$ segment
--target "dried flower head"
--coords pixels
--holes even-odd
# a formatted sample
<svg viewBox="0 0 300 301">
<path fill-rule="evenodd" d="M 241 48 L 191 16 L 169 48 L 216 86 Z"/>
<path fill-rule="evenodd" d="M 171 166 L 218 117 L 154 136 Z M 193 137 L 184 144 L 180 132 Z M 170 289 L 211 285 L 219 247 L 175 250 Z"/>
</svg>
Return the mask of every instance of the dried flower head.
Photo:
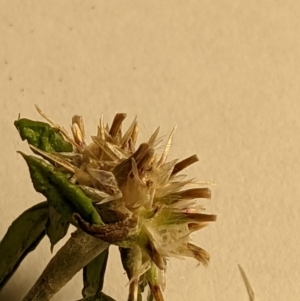
<svg viewBox="0 0 300 301">
<path fill-rule="evenodd" d="M 84 194 L 92 200 L 93 204 L 105 225 L 87 222 L 78 212 L 73 215 L 79 227 L 86 232 L 105 241 L 118 245 L 120 249 L 123 265 L 130 280 L 129 300 L 138 300 L 138 294 L 148 285 L 152 295 L 156 301 L 164 300 L 162 292 L 165 286 L 164 274 L 166 269 L 166 258 L 171 257 L 180 257 L 185 256 L 194 258 L 202 264 L 207 265 L 210 255 L 203 249 L 190 242 L 190 234 L 204 227 L 210 222 L 216 220 L 216 215 L 203 214 L 204 208 L 196 203 L 197 198 L 211 198 L 210 188 L 204 188 L 193 179 L 187 179 L 180 172 L 184 169 L 198 160 L 196 154 L 181 161 L 176 160 L 166 161 L 171 144 L 174 131 L 172 131 L 162 154 L 158 156 L 155 149 L 159 143 L 158 139 L 159 127 L 153 134 L 147 142 L 136 146 L 138 131 L 138 124 L 135 118 L 123 135 L 122 128 L 122 123 L 126 115 L 117 113 L 110 127 L 104 124 L 103 118 L 100 119 L 96 136 L 92 136 L 92 142 L 87 143 L 85 135 L 83 119 L 79 116 L 73 116 L 71 128 L 74 137 L 72 139 L 67 132 L 37 108 L 40 114 L 73 145 L 73 153 L 49 153 L 32 146 L 33 150 L 48 160 L 63 173 L 67 174 L 70 182 L 80 187 Z"/>
</svg>

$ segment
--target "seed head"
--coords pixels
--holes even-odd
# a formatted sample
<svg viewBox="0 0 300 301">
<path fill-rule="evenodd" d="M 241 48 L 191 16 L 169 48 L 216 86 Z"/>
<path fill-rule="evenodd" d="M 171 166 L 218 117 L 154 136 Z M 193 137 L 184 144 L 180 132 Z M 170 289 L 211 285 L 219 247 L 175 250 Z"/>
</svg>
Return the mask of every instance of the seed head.
<svg viewBox="0 0 300 301">
<path fill-rule="evenodd" d="M 207 265 L 209 260 L 209 254 L 203 249 L 190 242 L 190 234 L 201 229 L 211 222 L 216 220 L 216 215 L 203 214 L 204 208 L 196 203 L 196 199 L 203 198 L 209 199 L 211 195 L 210 189 L 199 184 L 193 179 L 187 179 L 179 172 L 199 160 L 195 154 L 181 161 L 175 160 L 167 161 L 169 151 L 175 128 L 171 133 L 162 154 L 158 155 L 155 151 L 159 142 L 158 138 L 159 127 L 153 134 L 148 141 L 137 146 L 138 124 L 135 118 L 123 135 L 122 128 L 122 123 L 127 114 L 116 114 L 111 126 L 105 125 L 102 116 L 99 123 L 96 136 L 92 136 L 90 144 L 86 142 L 83 119 L 77 115 L 73 117 L 71 128 L 73 137 L 69 137 L 67 132 L 37 108 L 40 113 L 54 127 L 58 129 L 73 146 L 73 153 L 47 153 L 33 147 L 35 152 L 37 152 L 68 174 L 70 182 L 79 186 L 82 190 L 92 201 L 105 225 L 90 224 L 78 214 L 74 214 L 74 218 L 81 229 L 96 237 L 119 246 L 124 267 L 130 280 L 129 291 L 129 300 L 138 300 L 138 295 L 147 283 L 151 293 L 156 301 L 162 301 L 165 284 L 165 276 L 167 257 L 192 257 L 202 264 Z"/>
</svg>

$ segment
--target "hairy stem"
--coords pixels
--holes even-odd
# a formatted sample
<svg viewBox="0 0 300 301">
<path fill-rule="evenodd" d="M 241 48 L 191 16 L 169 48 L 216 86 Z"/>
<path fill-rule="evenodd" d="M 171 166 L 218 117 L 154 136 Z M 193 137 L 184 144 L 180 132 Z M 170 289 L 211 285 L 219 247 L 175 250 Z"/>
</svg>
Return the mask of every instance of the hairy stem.
<svg viewBox="0 0 300 301">
<path fill-rule="evenodd" d="M 46 301 L 51 299 L 66 283 L 72 279 L 75 274 L 79 271 L 98 255 L 106 249 L 109 245 L 109 244 L 93 237 L 80 230 L 76 230 L 65 244 L 50 261 L 32 288 L 22 300 L 23 301 Z"/>
</svg>

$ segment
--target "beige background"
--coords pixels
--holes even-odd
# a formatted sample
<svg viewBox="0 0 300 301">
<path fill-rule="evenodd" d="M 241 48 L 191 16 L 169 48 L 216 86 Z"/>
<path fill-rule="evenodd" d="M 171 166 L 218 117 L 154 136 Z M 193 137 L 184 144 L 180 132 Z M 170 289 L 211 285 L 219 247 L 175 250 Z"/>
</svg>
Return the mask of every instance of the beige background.
<svg viewBox="0 0 300 301">
<path fill-rule="evenodd" d="M 291 0 L 273 1 L 204 1 L 98 1 L 94 0 L 34 1 L 0 0 L 0 91 L 1 95 L 0 128 L 2 162 L 0 166 L 1 238 L 13 219 L 29 206 L 44 199 L 33 190 L 25 162 L 16 152 L 20 149 L 29 152 L 27 145 L 21 142 L 13 124 L 18 115 L 34 119 L 40 119 L 33 105 L 37 104 L 55 120 L 68 128 L 72 115 L 78 113 L 84 116 L 88 133 L 95 134 L 99 116 L 103 112 L 107 121 L 111 121 L 116 112 L 128 112 L 128 122 L 137 115 L 141 124 L 141 135 L 146 139 L 159 124 L 165 136 L 176 123 L 178 127 L 170 157 L 182 157 L 198 153 L 201 162 L 189 168 L 189 175 L 216 182 L 212 201 L 204 202 L 210 212 L 218 214 L 218 222 L 194 236 L 194 240 L 211 252 L 211 264 L 206 270 L 191 260 L 181 261 L 173 258 L 169 264 L 167 279 L 166 301 L 201 300 L 209 301 L 248 300 L 236 263 L 241 263 L 248 275 L 258 300 L 298 300 L 300 294 L 299 223 L 300 204 L 299 161 L 300 111 L 299 99 L 300 91 L 300 2 Z M 46 238 L 40 247 L 28 257 L 0 295 L 0 300 L 18 301 L 36 279 L 51 256 Z M 126 301 L 126 280 L 115 249 L 111 259 L 104 291 L 119 301 Z M 53 300 L 72 301 L 80 298 L 81 275 L 77 275 Z"/>
</svg>

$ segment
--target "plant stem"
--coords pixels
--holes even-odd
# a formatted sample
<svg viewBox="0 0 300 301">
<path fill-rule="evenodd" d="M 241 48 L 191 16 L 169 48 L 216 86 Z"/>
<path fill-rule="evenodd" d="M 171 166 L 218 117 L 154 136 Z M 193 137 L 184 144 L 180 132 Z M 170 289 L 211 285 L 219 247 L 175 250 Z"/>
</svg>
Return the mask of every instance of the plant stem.
<svg viewBox="0 0 300 301">
<path fill-rule="evenodd" d="M 109 244 L 93 237 L 80 230 L 76 230 L 65 244 L 50 261 L 32 288 L 22 300 L 23 301 L 48 301 L 69 281 L 73 278 L 73 276 L 109 246 Z"/>
</svg>

